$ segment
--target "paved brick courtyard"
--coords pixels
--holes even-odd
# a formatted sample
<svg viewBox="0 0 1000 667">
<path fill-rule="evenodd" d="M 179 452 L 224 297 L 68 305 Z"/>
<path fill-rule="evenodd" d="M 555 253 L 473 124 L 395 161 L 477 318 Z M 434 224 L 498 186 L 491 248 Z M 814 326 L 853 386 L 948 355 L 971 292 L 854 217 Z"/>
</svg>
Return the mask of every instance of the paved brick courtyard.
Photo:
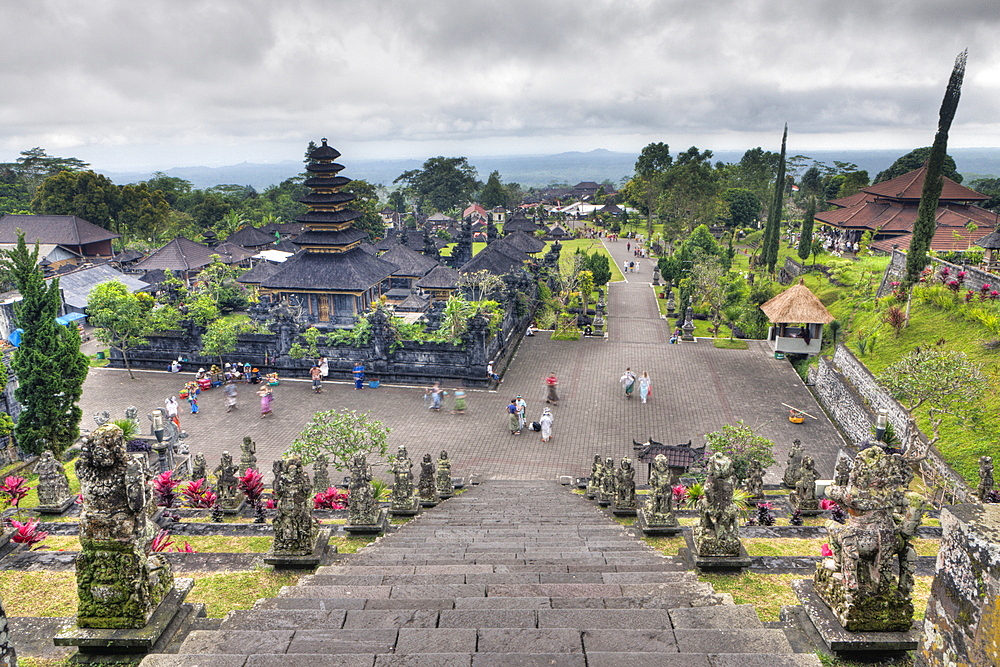
<svg viewBox="0 0 1000 667">
<path fill-rule="evenodd" d="M 450 415 L 450 394 L 439 414 L 426 409 L 423 387 L 387 386 L 356 391 L 352 384 L 326 383 L 323 394 L 314 394 L 307 379 L 285 379 L 275 389 L 274 414 L 261 420 L 255 387 L 240 386 L 240 410 L 226 414 L 224 397 L 220 389 L 201 393 L 199 415 L 191 416 L 182 400 L 181 423 L 193 452 L 203 452 L 213 467 L 224 449 L 236 453 L 245 434 L 254 438 L 262 470 L 269 470 L 315 411 L 342 408 L 367 412 L 392 428 L 390 447 L 405 443 L 413 459 L 447 448 L 457 475 L 477 474 L 494 479 L 554 479 L 557 475 L 587 475 L 594 453 L 617 457 L 632 455 L 632 439 L 701 445 L 704 434 L 741 419 L 775 442 L 777 464 L 768 471 L 767 482 L 778 482 L 792 439 L 800 438 L 822 476 L 831 476 L 841 438 L 789 364 L 772 358 L 763 342 L 751 342 L 749 350 L 717 350 L 709 339 L 669 346 L 669 325 L 659 315 L 650 282 L 653 260 L 644 259 L 638 272 L 610 286 L 608 338 L 589 338 L 578 341 L 553 341 L 542 335 L 524 339 L 506 371 L 498 391 L 468 390 L 468 409 L 464 415 Z M 191 376 L 138 371 L 134 381 L 121 369 L 91 369 L 81 402 L 85 430 L 94 427 L 91 415 L 106 408 L 118 419 L 130 403 L 139 407 L 142 416 L 159 406 Z M 505 407 L 511 396 L 522 394 L 528 404 L 528 420 L 537 420 L 545 404 L 544 375 L 553 370 L 559 378 L 560 403 L 554 410 L 553 439 L 541 444 L 539 435 L 527 431 L 518 437 L 509 434 Z M 644 406 L 637 396 L 626 401 L 617 381 L 627 365 L 638 374 L 646 369 L 652 379 L 652 399 Z M 821 419 L 792 425 L 781 402 L 802 408 Z M 606 244 L 620 267 L 627 254 L 625 240 Z"/>
</svg>

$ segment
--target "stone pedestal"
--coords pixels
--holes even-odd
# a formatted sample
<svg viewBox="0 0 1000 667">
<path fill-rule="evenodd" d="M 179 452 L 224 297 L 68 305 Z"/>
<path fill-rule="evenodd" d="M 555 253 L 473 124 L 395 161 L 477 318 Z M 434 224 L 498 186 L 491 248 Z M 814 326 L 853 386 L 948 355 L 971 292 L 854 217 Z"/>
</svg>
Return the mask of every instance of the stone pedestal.
<svg viewBox="0 0 1000 667">
<path fill-rule="evenodd" d="M 681 533 L 683 530 L 675 516 L 659 515 L 648 515 L 645 510 L 639 509 L 637 513 L 637 519 L 635 525 L 643 531 L 644 535 L 649 537 L 658 536 L 673 536 Z"/>
<path fill-rule="evenodd" d="M 798 511 L 805 517 L 822 515 L 823 511 L 819 506 L 819 500 L 813 499 L 799 500 L 796 492 L 791 492 L 788 497 L 790 506 L 793 511 Z"/>
<path fill-rule="evenodd" d="M 74 505 L 76 501 L 76 496 L 69 496 L 60 505 L 40 505 L 33 508 L 36 513 L 50 515 L 59 515 L 64 513 Z"/>
<path fill-rule="evenodd" d="M 613 501 L 613 497 L 599 492 L 596 497 L 597 504 L 602 507 L 607 507 L 611 505 Z"/>
<path fill-rule="evenodd" d="M 905 632 L 912 626 L 913 607 L 911 599 L 900 600 L 893 586 L 883 593 L 866 592 L 857 595 L 853 604 L 845 605 L 841 603 L 847 596 L 840 573 L 836 573 L 824 566 L 824 560 L 817 563 L 813 589 L 825 602 L 844 629 L 851 632 Z"/>
<path fill-rule="evenodd" d="M 385 509 L 381 509 L 376 523 L 370 524 L 344 524 L 344 531 L 352 535 L 379 535 L 385 532 L 388 528 L 389 523 L 388 519 L 388 515 Z"/>
<path fill-rule="evenodd" d="M 174 585 L 167 593 L 153 612 L 144 627 L 133 629 L 117 629 L 89 628 L 72 625 L 54 637 L 53 641 L 56 646 L 75 646 L 83 655 L 92 654 L 106 655 L 123 654 L 143 654 L 162 649 L 172 636 L 171 628 L 176 628 L 178 615 L 189 612 L 182 603 L 194 584 L 194 580 L 189 578 L 181 578 L 174 581 Z"/>
<path fill-rule="evenodd" d="M 238 503 L 228 503 L 221 506 L 222 513 L 225 515 L 238 515 L 242 513 L 246 506 L 245 498 L 240 498 Z"/>
<path fill-rule="evenodd" d="M 743 570 L 749 568 L 752 561 L 744 546 L 740 542 L 738 552 L 732 555 L 700 555 L 691 534 L 685 532 L 685 539 L 687 544 L 686 555 L 690 563 L 698 570 L 708 572 L 740 574 Z"/>
<path fill-rule="evenodd" d="M 395 503 L 391 506 L 389 512 L 390 516 L 397 517 L 416 516 L 420 511 L 420 499 L 415 495 L 410 498 L 409 504 Z"/>
<path fill-rule="evenodd" d="M 917 648 L 920 634 L 918 630 L 912 629 L 900 632 L 882 632 L 874 631 L 854 632 L 846 630 L 827 604 L 818 595 L 811 580 L 804 579 L 792 581 L 792 587 L 811 622 L 822 638 L 830 652 L 841 658 L 862 658 L 866 660 L 899 656 Z"/>
<path fill-rule="evenodd" d="M 614 516 L 619 517 L 632 517 L 636 516 L 637 512 L 636 508 L 632 507 L 631 508 L 627 507 L 623 508 L 615 506 L 612 506 L 612 512 Z"/>
<path fill-rule="evenodd" d="M 320 564 L 327 550 L 330 537 L 330 529 L 321 529 L 317 533 L 312 552 L 308 554 L 298 555 L 275 554 L 273 550 L 265 554 L 263 559 L 266 564 L 271 565 L 278 569 L 315 568 Z"/>
</svg>

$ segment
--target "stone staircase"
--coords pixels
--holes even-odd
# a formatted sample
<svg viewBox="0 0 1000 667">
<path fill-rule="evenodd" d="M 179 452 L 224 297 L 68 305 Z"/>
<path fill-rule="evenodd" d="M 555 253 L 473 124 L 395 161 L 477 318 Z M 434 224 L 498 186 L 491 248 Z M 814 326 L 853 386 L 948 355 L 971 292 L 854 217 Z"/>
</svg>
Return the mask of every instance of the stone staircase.
<svg viewBox="0 0 1000 667">
<path fill-rule="evenodd" d="M 484 484 L 431 509 L 390 535 L 283 590 L 274 598 L 259 600 L 253 609 L 231 612 L 215 630 L 193 630 L 175 654 L 150 655 L 143 660 L 141 667 L 403 666 L 422 667 L 539 665 L 585 667 L 652 665 L 687 667 L 819 667 L 815 654 L 794 653 L 782 630 L 764 628 L 751 605 L 734 605 L 675 560 L 651 550 L 590 503 L 552 482 L 502 482 Z"/>
</svg>

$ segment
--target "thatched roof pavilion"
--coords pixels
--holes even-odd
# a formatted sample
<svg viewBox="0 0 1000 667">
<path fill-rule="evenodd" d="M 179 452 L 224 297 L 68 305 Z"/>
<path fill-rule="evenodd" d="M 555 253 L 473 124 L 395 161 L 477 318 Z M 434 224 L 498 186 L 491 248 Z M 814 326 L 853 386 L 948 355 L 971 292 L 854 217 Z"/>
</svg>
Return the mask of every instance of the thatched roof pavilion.
<svg viewBox="0 0 1000 667">
<path fill-rule="evenodd" d="M 819 353 L 822 342 L 822 327 L 835 319 L 816 296 L 800 279 L 799 284 L 793 286 L 760 306 L 772 324 L 769 332 L 768 339 L 776 356 L 789 353 L 811 355 Z"/>
</svg>

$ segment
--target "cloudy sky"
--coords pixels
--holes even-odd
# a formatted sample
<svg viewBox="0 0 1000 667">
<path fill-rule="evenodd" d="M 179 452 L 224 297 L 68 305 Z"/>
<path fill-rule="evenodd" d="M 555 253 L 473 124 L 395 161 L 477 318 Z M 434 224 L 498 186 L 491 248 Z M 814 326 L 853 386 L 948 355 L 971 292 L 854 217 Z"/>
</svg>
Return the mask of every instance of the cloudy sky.
<svg viewBox="0 0 1000 667">
<path fill-rule="evenodd" d="M 37 1 L 0 4 L 0 161 L 12 161 L 24 149 L 39 145 L 56 155 L 78 157 L 107 170 L 299 160 L 308 141 L 326 136 L 349 159 L 536 154 L 600 148 L 636 152 L 652 141 L 736 151 L 758 145 L 777 150 L 783 122 L 789 123 L 789 150 L 909 148 L 931 144 L 943 91 L 956 55 L 969 48 L 968 69 L 950 146 L 1000 146 L 1000 14 L 996 0 L 375 0 L 91 0 Z"/>
</svg>

